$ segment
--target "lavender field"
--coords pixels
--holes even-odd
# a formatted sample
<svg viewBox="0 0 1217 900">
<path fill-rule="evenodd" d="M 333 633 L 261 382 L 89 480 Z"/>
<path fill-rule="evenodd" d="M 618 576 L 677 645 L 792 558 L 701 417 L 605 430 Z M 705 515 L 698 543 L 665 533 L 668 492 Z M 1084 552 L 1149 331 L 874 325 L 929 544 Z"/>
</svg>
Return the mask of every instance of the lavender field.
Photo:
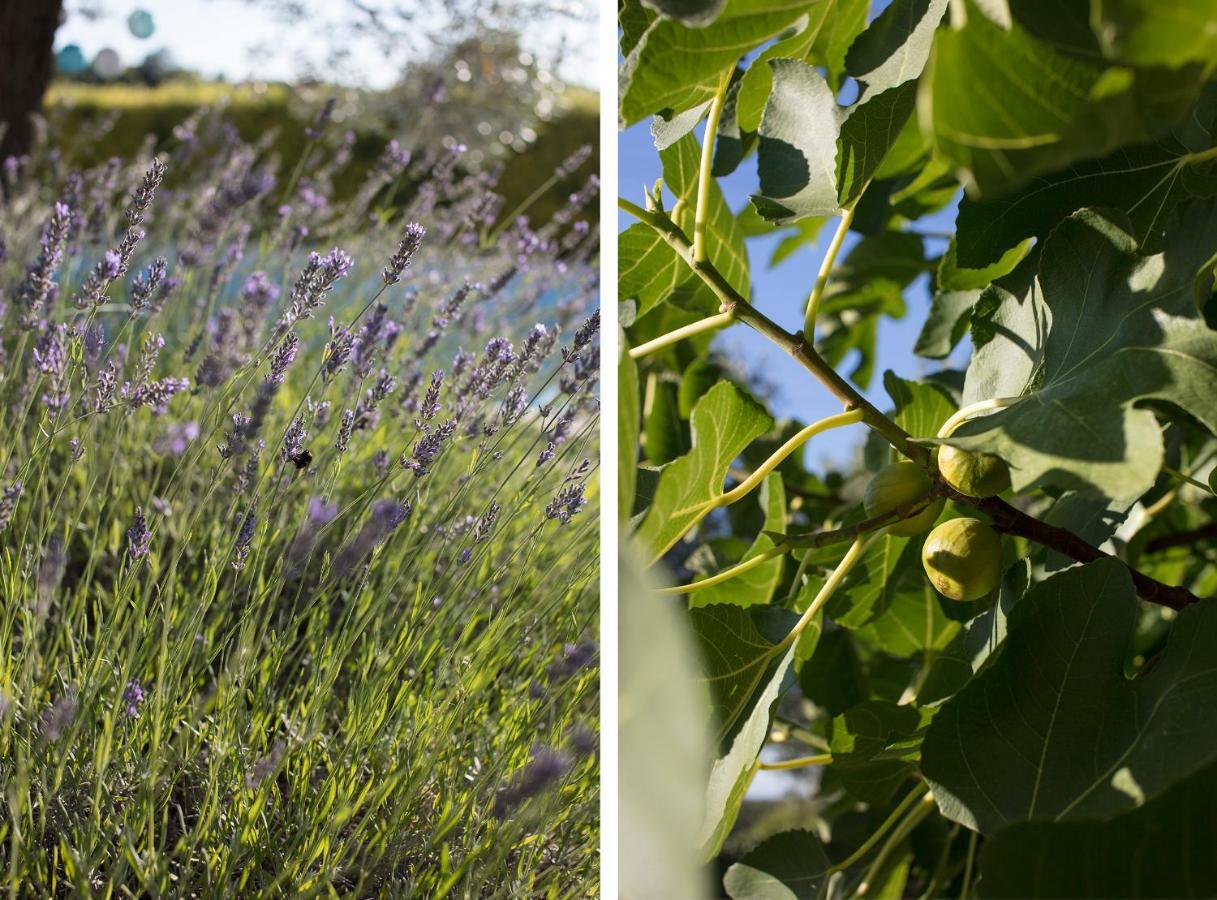
<svg viewBox="0 0 1217 900">
<path fill-rule="evenodd" d="M 299 137 L 306 150 L 290 168 L 263 144 L 242 140 L 219 107 L 199 109 L 166 140 L 149 139 L 137 156 L 77 169 L 65 148 L 89 135 L 46 130 L 29 154 L 3 160 L 0 211 L 0 722 L 0 880 L 14 895 L 183 896 L 578 896 L 597 890 L 598 331 L 596 185 L 582 152 L 558 171 L 586 185 L 546 222 L 503 207 L 495 164 L 453 141 L 391 141 L 356 192 L 334 190 L 353 145 L 326 105 Z"/>
</svg>

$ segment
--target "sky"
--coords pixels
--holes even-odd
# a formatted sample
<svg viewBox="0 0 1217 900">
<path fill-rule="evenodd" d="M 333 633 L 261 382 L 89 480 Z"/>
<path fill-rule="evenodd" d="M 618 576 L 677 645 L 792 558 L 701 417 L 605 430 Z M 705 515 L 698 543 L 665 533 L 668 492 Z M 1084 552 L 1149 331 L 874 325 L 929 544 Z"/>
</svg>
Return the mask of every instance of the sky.
<svg viewBox="0 0 1217 900">
<path fill-rule="evenodd" d="M 351 8 L 347 0 L 299 0 L 308 12 L 308 27 L 286 27 L 267 5 L 243 0 L 68 0 L 66 20 L 56 35 L 56 49 L 76 43 L 89 61 L 104 47 L 117 51 L 125 64 L 138 64 L 150 53 L 167 46 L 178 65 L 210 77 L 221 75 L 230 80 L 290 80 L 300 74 L 302 64 L 312 63 L 324 72 L 327 46 L 321 38 L 327 25 L 341 23 Z M 543 48 L 556 48 L 564 39 L 570 53 L 559 68 L 559 76 L 570 83 L 595 87 L 597 43 L 595 23 L 559 16 L 538 21 L 527 37 Z M 399 74 L 370 40 L 351 46 L 350 59 L 359 84 L 374 88 L 390 87 Z M 156 31 L 147 39 L 136 38 L 127 27 L 127 19 L 135 10 L 145 10 L 152 15 Z M 437 5 L 429 0 L 402 0 L 395 5 L 409 8 L 416 7 L 425 15 Z M 570 0 L 570 6 L 578 7 L 593 0 Z M 92 8 L 101 14 L 93 18 L 85 13 Z"/>
<path fill-rule="evenodd" d="M 714 346 L 743 361 L 750 370 L 763 372 L 765 379 L 779 388 L 770 407 L 775 414 L 807 422 L 840 412 L 840 404 L 796 362 L 746 325 L 737 324 L 719 333 Z M 790 332 L 802 329 L 803 307 L 836 224 L 830 221 L 822 228 L 815 245 L 806 245 L 774 270 L 765 266 L 780 236 L 748 240 L 754 305 Z M 939 362 L 918 358 L 911 352 L 930 304 L 929 275 L 916 280 L 904 293 L 908 310 L 903 320 L 881 319 L 878 331 L 876 375 L 864 395 L 883 409 L 892 406 L 882 385 L 882 372 L 890 368 L 903 377 L 914 378 L 941 368 Z M 620 195 L 641 205 L 643 184 L 651 185 L 662 172 L 646 121 L 619 133 Z M 805 458 L 811 467 L 847 463 L 864 436 L 863 425 L 827 431 L 808 442 Z M 757 185 L 755 153 L 732 174 L 717 180 L 731 209 L 743 209 Z M 925 231 L 954 230 L 955 205 L 919 221 L 918 228 Z M 967 338 L 951 359 L 958 365 L 968 357 Z M 857 238 L 852 232 L 837 259 L 843 259 Z M 617 223 L 620 231 L 635 221 L 623 212 Z M 927 252 L 940 253 L 942 241 L 928 244 Z M 842 368 L 848 372 L 852 361 L 848 356 Z"/>
</svg>

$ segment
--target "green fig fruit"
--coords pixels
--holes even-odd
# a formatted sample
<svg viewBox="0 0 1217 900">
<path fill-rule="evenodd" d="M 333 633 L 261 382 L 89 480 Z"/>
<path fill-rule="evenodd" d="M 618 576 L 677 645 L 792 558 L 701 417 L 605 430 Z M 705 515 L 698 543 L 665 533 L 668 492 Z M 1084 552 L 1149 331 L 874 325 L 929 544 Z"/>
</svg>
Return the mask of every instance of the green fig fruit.
<svg viewBox="0 0 1217 900">
<path fill-rule="evenodd" d="M 907 461 L 901 461 L 889 465 L 876 474 L 867 487 L 864 496 L 864 507 L 868 517 L 878 516 L 927 494 L 933 485 L 929 477 L 917 464 Z M 889 534 L 897 536 L 912 536 L 925 531 L 931 527 L 943 508 L 944 500 L 938 498 L 917 515 L 898 522 L 888 529 Z"/>
<path fill-rule="evenodd" d="M 1011 484 L 1009 469 L 1002 459 L 994 455 L 963 450 L 948 445 L 940 447 L 937 456 L 939 471 L 945 481 L 961 493 L 976 498 L 995 496 L 1010 488 Z"/>
<path fill-rule="evenodd" d="M 998 585 L 1001 576 L 1002 552 L 1000 536 L 991 528 L 976 518 L 954 518 L 940 524 L 926 537 L 922 552 L 923 567 L 932 584 L 944 596 L 955 601 L 974 601 L 986 595 Z"/>
</svg>

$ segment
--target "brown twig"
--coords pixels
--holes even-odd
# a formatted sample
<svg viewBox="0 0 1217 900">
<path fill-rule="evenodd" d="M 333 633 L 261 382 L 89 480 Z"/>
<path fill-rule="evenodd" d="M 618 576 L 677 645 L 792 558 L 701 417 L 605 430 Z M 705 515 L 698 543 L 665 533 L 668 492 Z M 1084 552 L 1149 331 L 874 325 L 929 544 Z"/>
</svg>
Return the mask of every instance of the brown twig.
<svg viewBox="0 0 1217 900">
<path fill-rule="evenodd" d="M 1186 531 L 1159 536 L 1147 541 L 1144 548 L 1145 552 L 1154 552 L 1175 547 L 1191 545 L 1209 539 L 1217 539 L 1217 522 L 1212 522 L 1206 525 Z"/>
<path fill-rule="evenodd" d="M 1034 541 L 1079 562 L 1088 562 L 1111 556 L 1068 530 L 1037 520 L 997 497 L 977 499 L 960 494 L 941 482 L 932 466 L 931 450 L 914 442 L 908 433 L 863 397 L 810 346 L 802 333 L 792 334 L 764 315 L 737 292 L 710 261 L 694 262 L 691 245 L 681 229 L 661 210 L 643 210 L 633 204 L 623 203 L 623 207 L 649 225 L 686 261 L 719 298 L 722 312 L 728 312 L 769 339 L 803 366 L 849 409 L 861 409 L 865 423 L 884 437 L 897 451 L 929 470 L 944 496 L 987 513 L 997 530 Z M 1201 600 L 1185 588 L 1164 584 L 1125 564 L 1139 595 L 1146 601 L 1176 610 Z M 822 532 L 826 536 L 831 534 L 836 541 L 836 532 Z"/>
<path fill-rule="evenodd" d="M 851 541 L 862 534 L 875 531 L 916 515 L 932 503 L 941 492 L 935 490 L 910 502 L 895 507 L 887 512 L 858 522 L 852 525 L 836 529 L 794 534 L 785 534 L 769 531 L 765 532 L 777 545 L 791 550 L 820 547 Z"/>
</svg>

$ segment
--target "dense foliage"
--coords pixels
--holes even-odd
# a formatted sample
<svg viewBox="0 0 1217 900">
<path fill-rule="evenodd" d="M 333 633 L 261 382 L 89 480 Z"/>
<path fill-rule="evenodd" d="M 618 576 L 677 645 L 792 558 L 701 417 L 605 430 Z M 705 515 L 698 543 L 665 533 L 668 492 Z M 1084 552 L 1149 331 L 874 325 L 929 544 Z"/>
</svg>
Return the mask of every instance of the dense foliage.
<svg viewBox="0 0 1217 900">
<path fill-rule="evenodd" d="M 893 0 L 873 12 L 866 0 L 623 0 L 620 6 L 622 125 L 650 119 L 664 179 L 620 206 L 637 221 L 621 233 L 620 510 L 635 596 L 623 599 L 623 635 L 671 634 L 671 612 L 699 650 L 699 721 L 713 739 L 692 825 L 667 847 L 670 864 L 691 844 L 732 898 L 843 896 L 1212 896 L 1217 890 L 1217 826 L 1211 802 L 1217 764 L 1217 539 L 1217 332 L 1217 133 L 1217 4 L 1207 0 L 1037 3 L 1032 0 Z M 787 394 L 824 391 L 843 411 L 810 424 L 778 420 L 713 338 L 722 329 L 752 328 L 801 365 L 807 381 Z M 809 245 L 826 247 L 804 297 L 752 296 L 748 238 L 780 235 L 773 265 Z M 931 301 L 914 350 L 930 375 L 912 379 L 878 356 L 884 320 L 906 315 L 909 284 L 929 271 Z M 748 813 L 748 786 L 763 769 L 786 769 L 815 796 L 763 821 Z M 801 447 L 834 427 L 867 435 L 853 468 L 809 472 Z M 667 768 L 675 785 L 689 766 L 657 744 L 631 759 L 636 707 L 623 700 L 623 766 Z M 754 193 L 746 209 L 729 209 L 716 179 L 755 165 Z M 623 857 L 628 895 L 649 894 L 646 871 Z M 803 327 L 792 332 L 773 320 L 805 297 Z M 646 595 L 636 569 L 653 565 L 670 586 Z M 687 877 L 652 866 L 657 883 L 694 885 Z M 888 398 L 876 404 L 863 395 L 879 372 Z M 658 640 L 640 655 L 668 652 Z"/>
<path fill-rule="evenodd" d="M 597 657 L 597 233 L 577 218 L 597 190 L 592 176 L 544 226 L 531 227 L 526 210 L 500 228 L 495 169 L 472 166 L 458 143 L 388 144 L 357 189 L 335 190 L 352 146 L 328 121 L 328 106 L 298 139 L 306 147 L 290 170 L 268 151 L 269 131 L 247 143 L 219 109 L 201 109 L 160 143 L 151 137 L 139 158 L 74 170 L 72 135 L 52 132 L 31 156 L 4 162 L 0 233 L 3 373 L 0 377 L 0 807 L 0 877 L 15 894 L 129 896 L 503 895 L 583 893 L 598 884 Z M 587 160 L 582 152 L 562 165 L 563 178 Z"/>
</svg>

